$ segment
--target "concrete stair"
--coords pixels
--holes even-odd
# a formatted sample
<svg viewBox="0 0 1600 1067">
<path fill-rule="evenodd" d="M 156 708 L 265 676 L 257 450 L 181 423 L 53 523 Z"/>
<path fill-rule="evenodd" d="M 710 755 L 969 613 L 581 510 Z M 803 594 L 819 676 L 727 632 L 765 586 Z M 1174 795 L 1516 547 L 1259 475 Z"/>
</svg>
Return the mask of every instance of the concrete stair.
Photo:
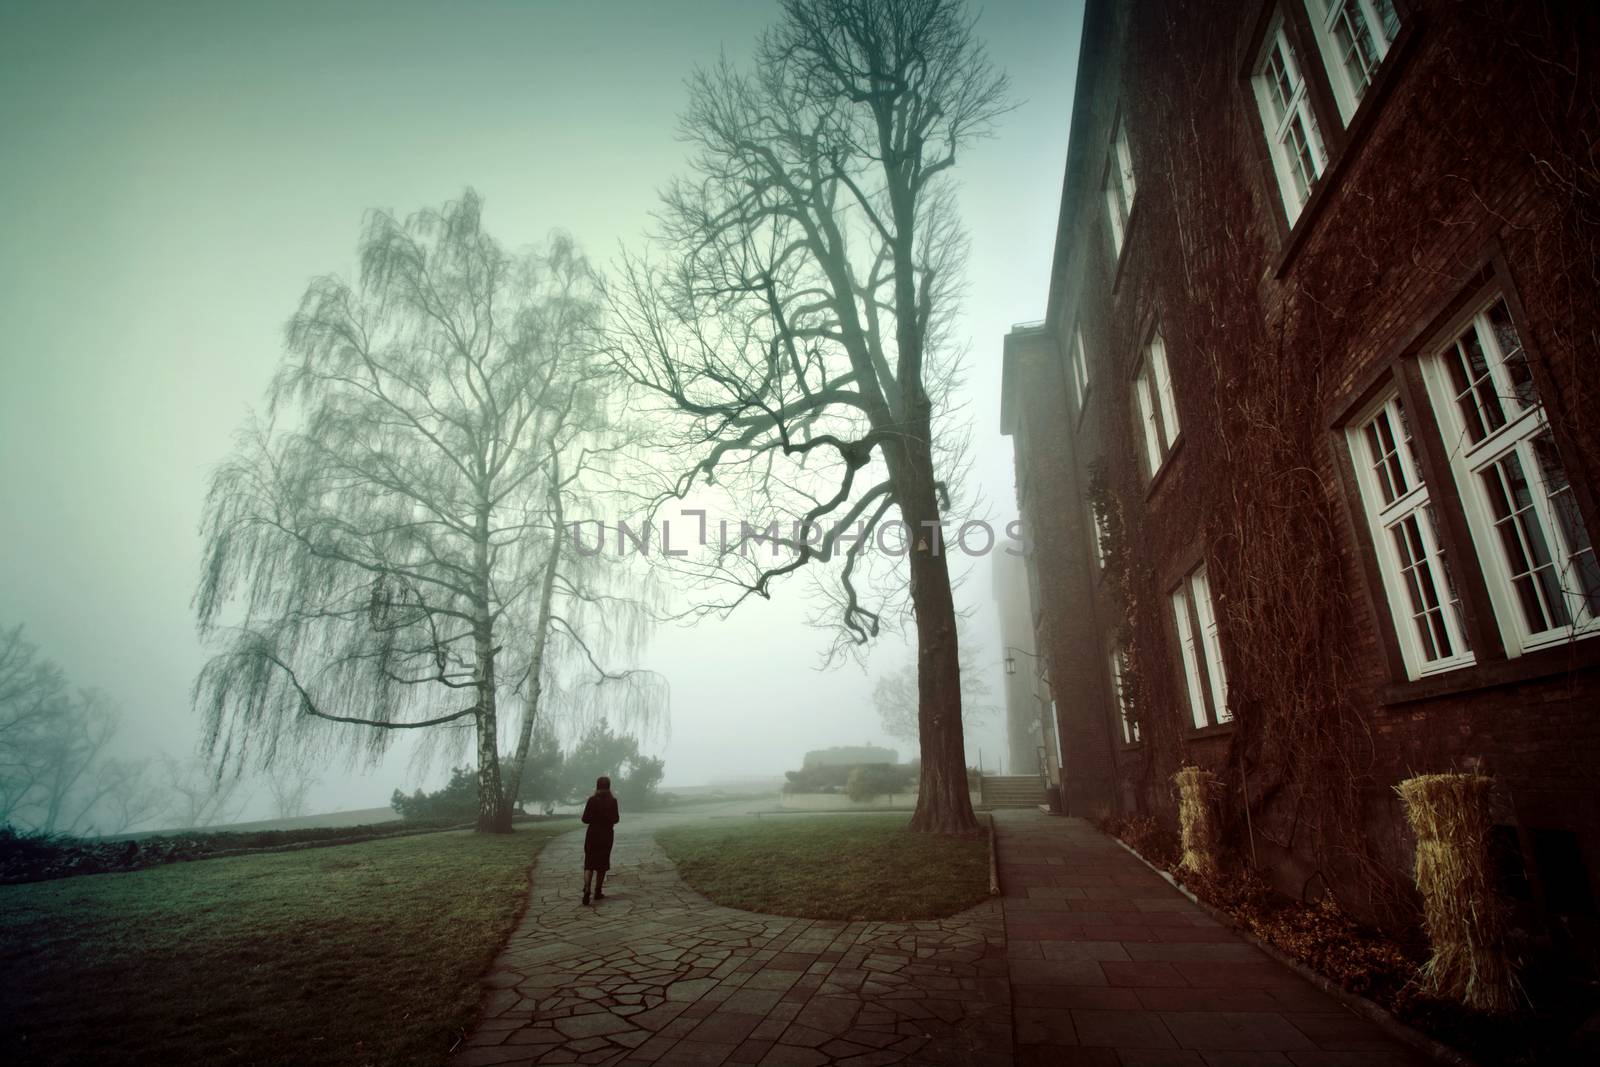
<svg viewBox="0 0 1600 1067">
<path fill-rule="evenodd" d="M 993 776 L 986 775 L 982 778 L 981 798 L 984 805 L 993 808 L 1035 808 L 1046 802 L 1044 781 L 1037 775 Z"/>
</svg>

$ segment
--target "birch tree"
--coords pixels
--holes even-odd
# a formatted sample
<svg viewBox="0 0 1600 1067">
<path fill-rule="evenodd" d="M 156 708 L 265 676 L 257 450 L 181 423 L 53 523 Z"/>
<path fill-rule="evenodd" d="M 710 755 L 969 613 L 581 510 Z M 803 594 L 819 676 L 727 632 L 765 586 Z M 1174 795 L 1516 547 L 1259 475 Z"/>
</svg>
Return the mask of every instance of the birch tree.
<svg viewBox="0 0 1600 1067">
<path fill-rule="evenodd" d="M 782 21 L 760 40 L 753 73 L 725 63 L 693 74 L 681 136 L 692 146 L 691 175 L 666 190 L 660 214 L 661 263 L 629 261 L 617 297 L 613 349 L 623 371 L 682 417 L 669 444 L 686 457 L 686 472 L 667 491 L 682 497 L 704 482 L 744 483 L 760 494 L 782 493 L 799 503 L 798 519 L 826 535 L 788 539 L 789 559 L 753 569 L 740 567 L 735 603 L 749 595 L 769 596 L 775 580 L 813 564 L 837 563 L 838 609 L 834 621 L 852 643 L 877 637 L 886 612 L 857 582 L 877 531 L 896 521 L 909 550 L 898 579 L 915 613 L 921 783 L 913 830 L 960 833 L 977 831 L 966 788 L 956 614 L 941 530 L 950 505 L 948 471 L 940 469 L 936 427 L 958 353 L 949 336 L 965 249 L 950 178 L 959 154 L 1006 110 L 1007 79 L 991 67 L 958 0 L 784 0 Z"/>
<path fill-rule="evenodd" d="M 480 832 L 509 832 L 515 791 L 502 777 L 501 729 L 523 715 L 517 756 L 520 762 L 547 667 L 551 628 L 587 646 L 576 624 L 551 610 L 563 585 L 560 501 L 611 447 L 592 443 L 608 419 L 607 378 L 587 355 L 601 305 L 597 278 L 569 239 L 557 236 L 542 251 L 509 254 L 481 228 L 481 201 L 470 192 L 459 201 L 400 220 L 384 212 L 371 213 L 361 237 L 359 283 L 323 276 L 312 283 L 287 327 L 285 360 L 268 393 L 267 416 L 244 429 L 235 454 L 213 476 L 203 524 L 204 560 L 196 604 L 201 630 L 219 646 L 194 685 L 209 755 L 224 765 L 271 764 L 282 746 L 335 748 L 374 760 L 404 731 L 467 732 L 476 751 Z"/>
</svg>

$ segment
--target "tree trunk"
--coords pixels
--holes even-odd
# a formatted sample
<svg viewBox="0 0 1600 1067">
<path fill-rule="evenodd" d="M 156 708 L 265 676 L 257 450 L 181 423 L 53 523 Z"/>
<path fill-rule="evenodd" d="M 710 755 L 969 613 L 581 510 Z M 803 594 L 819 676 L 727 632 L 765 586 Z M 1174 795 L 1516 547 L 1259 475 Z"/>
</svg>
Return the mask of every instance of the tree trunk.
<svg viewBox="0 0 1600 1067">
<path fill-rule="evenodd" d="M 508 804 L 514 806 L 519 803 L 524 767 L 529 754 L 532 730 L 536 720 L 542 688 L 542 667 L 546 647 L 555 580 L 563 541 L 563 515 L 559 493 L 559 465 L 556 469 L 557 488 L 552 491 L 552 514 L 555 522 L 551 547 L 542 583 L 540 604 L 531 662 L 527 703 L 520 729 L 514 760 L 506 775 L 505 796 Z"/>
<path fill-rule="evenodd" d="M 489 608 L 488 509 L 481 506 L 478 512 L 475 550 L 477 607 L 474 631 L 476 684 L 478 699 L 476 719 L 478 748 L 478 795 L 479 807 L 475 830 L 480 833 L 510 833 L 512 829 L 512 811 L 504 792 L 499 761 L 494 633 Z"/>
<path fill-rule="evenodd" d="M 958 637 L 946 550 L 939 533 L 940 508 L 934 480 L 928 419 L 925 414 L 919 419 L 920 433 L 908 434 L 895 484 L 902 514 L 910 530 L 910 592 L 916 619 L 918 651 L 918 715 L 921 763 L 918 803 L 909 828 L 916 833 L 975 834 L 980 830 L 971 806 L 967 782 L 963 734 Z"/>
</svg>

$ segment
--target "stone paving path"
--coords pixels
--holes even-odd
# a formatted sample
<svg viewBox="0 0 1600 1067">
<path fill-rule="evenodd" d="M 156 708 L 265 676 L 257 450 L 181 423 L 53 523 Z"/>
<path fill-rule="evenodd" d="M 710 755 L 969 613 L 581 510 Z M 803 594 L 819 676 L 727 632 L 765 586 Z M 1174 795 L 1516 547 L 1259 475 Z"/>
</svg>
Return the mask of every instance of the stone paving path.
<svg viewBox="0 0 1600 1067">
<path fill-rule="evenodd" d="M 1112 840 L 1082 820 L 1008 811 L 998 813 L 1000 868 L 1018 1065 L 1249 1067 L 1407 1067 L 1428 1062 L 1222 926 Z"/>
<path fill-rule="evenodd" d="M 500 1064 L 819 1065 L 1089 1065 L 1111 1067 L 1400 1067 L 1426 1062 L 1225 928 L 1084 821 L 1010 810 L 997 814 L 1003 897 L 944 921 L 911 923 L 826 922 L 759 915 L 714 905 L 686 887 L 649 834 L 661 817 L 636 818 L 620 829 L 606 900 L 591 909 L 579 905 L 582 833 L 555 838 L 539 857 L 527 912 L 487 979 L 482 1021 L 449 1061 L 452 1067 Z"/>
<path fill-rule="evenodd" d="M 948 920 L 916 923 L 828 922 L 765 916 L 714 905 L 685 886 L 648 832 L 658 821 L 645 816 L 620 827 L 605 899 L 594 907 L 580 906 L 582 831 L 555 838 L 539 856 L 527 912 L 488 977 L 482 1020 L 450 1061 L 451 1067 L 517 1063 L 704 1065 L 731 1064 L 872 1067 L 897 1063 L 1010 1065 L 1010 1011 L 1000 905 L 990 902 Z"/>
</svg>

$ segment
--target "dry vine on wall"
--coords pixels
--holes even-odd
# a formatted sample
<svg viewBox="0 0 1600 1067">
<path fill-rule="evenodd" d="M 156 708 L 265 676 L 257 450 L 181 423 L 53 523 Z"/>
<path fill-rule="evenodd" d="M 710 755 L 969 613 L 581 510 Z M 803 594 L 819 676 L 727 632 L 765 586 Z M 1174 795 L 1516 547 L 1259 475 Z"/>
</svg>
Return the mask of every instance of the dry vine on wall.
<svg viewBox="0 0 1600 1067">
<path fill-rule="evenodd" d="M 1516 146 L 1511 171 L 1535 161 L 1539 202 L 1504 232 L 1523 269 L 1541 282 L 1527 300 L 1542 347 L 1591 368 L 1600 347 L 1600 150 L 1591 139 L 1600 118 L 1591 76 L 1595 50 L 1594 13 L 1544 11 L 1530 21 L 1523 6 L 1489 1 L 1443 11 L 1425 28 L 1453 61 L 1416 66 L 1406 91 L 1430 136 L 1370 139 L 1361 152 L 1380 161 L 1339 175 L 1340 225 L 1323 225 L 1299 254 L 1315 268 L 1291 270 L 1283 283 L 1267 277 L 1280 243 L 1269 222 L 1272 194 L 1252 171 L 1263 148 L 1253 109 L 1240 101 L 1236 72 L 1214 58 L 1234 54 L 1234 21 L 1215 3 L 1149 5 L 1135 10 L 1126 83 L 1141 89 L 1126 105 L 1140 169 L 1141 217 L 1129 276 L 1139 301 L 1155 307 L 1187 412 L 1183 427 L 1190 478 L 1204 478 L 1204 489 L 1164 495 L 1158 525 L 1126 521 L 1146 508 L 1143 479 L 1126 455 L 1092 471 L 1088 494 L 1108 522 L 1107 561 L 1128 655 L 1125 689 L 1145 742 L 1139 787 L 1148 805 L 1172 817 L 1171 775 L 1186 762 L 1187 719 L 1165 627 L 1165 589 L 1146 561 L 1168 558 L 1173 531 L 1201 531 L 1225 641 L 1230 703 L 1236 722 L 1218 771 L 1223 838 L 1242 857 L 1257 843 L 1297 857 L 1309 883 L 1360 891 L 1349 903 L 1377 918 L 1413 922 L 1416 902 L 1408 877 L 1372 843 L 1369 808 L 1388 791 L 1394 753 L 1379 751 L 1370 719 L 1373 684 L 1370 618 L 1351 599 L 1356 572 L 1341 547 L 1343 488 L 1334 482 L 1328 398 L 1346 388 L 1352 358 L 1376 344 L 1371 332 L 1399 295 L 1432 281 L 1447 301 L 1461 267 L 1436 256 L 1456 231 L 1482 222 L 1495 189 L 1395 180 L 1410 168 L 1469 175 L 1487 142 Z M 1546 406 L 1570 448 L 1574 476 L 1594 485 L 1596 441 L 1585 415 L 1600 401 L 1600 374 L 1564 378 Z M 1450 85 L 1448 79 L 1500 77 L 1506 59 L 1467 50 L 1517 52 L 1512 100 L 1501 87 Z"/>
</svg>

